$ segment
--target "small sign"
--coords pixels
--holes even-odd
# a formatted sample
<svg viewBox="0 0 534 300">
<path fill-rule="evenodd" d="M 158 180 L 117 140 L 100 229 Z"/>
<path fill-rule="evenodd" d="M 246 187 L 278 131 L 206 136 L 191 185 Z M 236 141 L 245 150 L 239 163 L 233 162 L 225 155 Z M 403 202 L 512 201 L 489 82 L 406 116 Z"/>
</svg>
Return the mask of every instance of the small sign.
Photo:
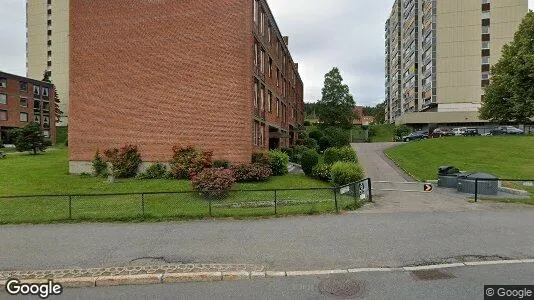
<svg viewBox="0 0 534 300">
<path fill-rule="evenodd" d="M 340 189 L 340 194 L 345 194 L 349 192 L 350 192 L 350 186 L 346 186 L 341 188 Z"/>
<path fill-rule="evenodd" d="M 432 192 L 433 188 L 433 185 L 431 184 L 424 184 L 424 192 Z"/>
<path fill-rule="evenodd" d="M 360 199 L 363 200 L 367 199 L 367 195 L 365 194 L 360 194 Z"/>
<path fill-rule="evenodd" d="M 533 182 L 523 182 L 523 185 L 526 186 L 530 187 L 534 186 Z"/>
</svg>

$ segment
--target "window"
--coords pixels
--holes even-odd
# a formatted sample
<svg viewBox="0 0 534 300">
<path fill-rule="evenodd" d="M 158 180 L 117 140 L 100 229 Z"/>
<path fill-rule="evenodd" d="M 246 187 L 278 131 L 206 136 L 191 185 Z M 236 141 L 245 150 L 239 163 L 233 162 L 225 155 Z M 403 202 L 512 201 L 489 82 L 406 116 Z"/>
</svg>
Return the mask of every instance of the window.
<svg viewBox="0 0 534 300">
<path fill-rule="evenodd" d="M 272 30 L 270 22 L 268 25 L 268 41 L 270 45 L 271 41 Z"/>
<path fill-rule="evenodd" d="M 21 82 L 23 81 L 19 82 L 19 87 L 20 91 L 28 92 L 27 91 L 27 82 Z"/>
<path fill-rule="evenodd" d="M 48 15 L 51 15 L 52 14 L 52 10 L 50 9 L 48 9 L 47 12 Z"/>
<path fill-rule="evenodd" d="M 253 12 L 254 16 L 253 15 L 254 21 L 256 24 L 258 20 L 258 8 L 259 4 L 258 0 L 254 0 L 254 8 Z"/>
<path fill-rule="evenodd" d="M 489 19 L 490 17 L 490 13 L 489 11 L 485 11 L 483 12 L 482 13 L 482 19 Z"/>
<path fill-rule="evenodd" d="M 52 25 L 52 20 L 47 20 L 47 25 L 50 26 Z"/>
<path fill-rule="evenodd" d="M 53 64 L 52 63 L 49 59 L 47 62 L 47 66 L 49 67 Z"/>
<path fill-rule="evenodd" d="M 486 56 L 482 57 L 482 64 L 490 64 L 490 58 L 489 56 Z"/>
<path fill-rule="evenodd" d="M 7 121 L 8 119 L 8 115 L 7 110 L 0 110 L 0 121 Z"/>
<path fill-rule="evenodd" d="M 253 98 L 254 107 L 257 107 L 258 91 L 258 84 L 256 81 L 254 84 L 254 100 Z"/>
<path fill-rule="evenodd" d="M 34 99 L 34 110 L 36 111 L 40 111 L 40 100 L 38 99 Z"/>
<path fill-rule="evenodd" d="M 49 88 L 45 88 L 47 87 L 43 88 L 42 93 L 43 96 L 48 97 L 49 95 Z"/>
<path fill-rule="evenodd" d="M 43 110 L 44 110 L 48 111 L 50 108 L 50 103 L 45 101 L 44 101 L 42 106 Z"/>
<path fill-rule="evenodd" d="M 47 4 L 50 5 L 51 5 L 51 0 L 47 0 Z"/>
<path fill-rule="evenodd" d="M 28 107 L 28 102 L 27 98 L 20 98 L 20 106 L 23 107 Z"/>
<path fill-rule="evenodd" d="M 263 111 L 264 109 L 264 101 L 265 87 L 262 85 L 260 93 L 260 102 L 259 107 L 260 105 L 260 110 Z"/>
<path fill-rule="evenodd" d="M 278 68 L 277 67 L 276 78 L 276 83 L 278 87 L 280 83 L 280 72 Z"/>
<path fill-rule="evenodd" d="M 45 138 L 49 138 L 50 136 L 50 132 L 47 130 L 45 130 L 43 131 L 43 135 Z"/>
<path fill-rule="evenodd" d="M 52 30 L 47 30 L 47 35 L 50 36 L 52 35 Z"/>
<path fill-rule="evenodd" d="M 47 53 L 48 58 L 51 58 L 52 54 L 52 51 L 50 50 L 48 50 Z"/>
<path fill-rule="evenodd" d="M 38 124 L 41 124 L 41 117 L 39 115 L 35 115 L 34 118 L 34 122 Z"/>
<path fill-rule="evenodd" d="M 260 69 L 262 74 L 266 73 L 265 72 L 264 62 L 265 52 L 262 48 L 260 54 Z"/>
<path fill-rule="evenodd" d="M 482 80 L 486 80 L 489 79 L 490 75 L 490 72 L 482 72 Z"/>
<path fill-rule="evenodd" d="M 278 97 L 276 100 L 276 105 L 277 117 L 280 117 L 280 101 Z"/>
<path fill-rule="evenodd" d="M 6 88 L 7 86 L 7 79 L 5 78 L 0 78 L 0 88 Z"/>
<path fill-rule="evenodd" d="M 484 41 L 483 43 L 482 41 L 482 49 L 489 49 L 489 43 L 488 41 Z"/>
<path fill-rule="evenodd" d="M 269 57 L 269 78 L 273 77 L 272 76 L 272 59 L 273 58 Z"/>
<path fill-rule="evenodd" d="M 33 91 L 34 95 L 40 95 L 40 87 L 38 86 L 33 86 Z"/>
<path fill-rule="evenodd" d="M 27 113 L 21 112 L 20 115 L 20 121 L 23 122 L 28 122 L 28 115 Z"/>
<path fill-rule="evenodd" d="M 264 22 L 265 24 L 265 15 L 264 11 L 261 11 L 260 24 L 260 31 L 263 36 L 265 29 Z"/>
<path fill-rule="evenodd" d="M 258 66 L 258 45 L 259 44 L 255 43 L 254 50 L 255 54 L 254 65 L 257 66 Z"/>
<path fill-rule="evenodd" d="M 482 32 L 483 34 L 487 34 L 491 33 L 489 31 L 490 27 L 488 26 L 482 26 Z"/>
<path fill-rule="evenodd" d="M 0 104 L 7 104 L 7 95 L 5 94 L 0 94 Z"/>
<path fill-rule="evenodd" d="M 272 111 L 272 94 L 269 90 L 268 95 L 267 102 L 268 112 L 271 113 Z"/>
</svg>

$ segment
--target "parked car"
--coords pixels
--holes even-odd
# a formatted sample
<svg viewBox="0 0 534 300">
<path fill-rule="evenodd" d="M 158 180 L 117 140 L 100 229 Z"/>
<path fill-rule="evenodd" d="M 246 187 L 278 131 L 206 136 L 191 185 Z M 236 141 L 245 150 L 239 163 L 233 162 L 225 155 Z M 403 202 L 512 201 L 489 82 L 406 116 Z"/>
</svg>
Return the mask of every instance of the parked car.
<svg viewBox="0 0 534 300">
<path fill-rule="evenodd" d="M 524 134 L 524 131 L 513 126 L 500 126 L 495 128 L 490 131 L 491 135 L 517 135 Z"/>
<path fill-rule="evenodd" d="M 452 136 L 454 135 L 450 129 L 446 128 L 438 128 L 434 129 L 431 135 L 432 138 L 436 138 L 448 136 Z"/>
<path fill-rule="evenodd" d="M 402 141 L 407 142 L 411 141 L 418 140 L 428 139 L 428 133 L 424 131 L 415 131 L 406 136 L 404 136 L 402 137 Z"/>
<path fill-rule="evenodd" d="M 454 128 L 452 131 L 452 133 L 456 136 L 460 136 L 464 134 L 467 129 L 466 127 L 461 127 L 459 128 Z"/>
<path fill-rule="evenodd" d="M 463 134 L 465 136 L 476 136 L 480 135 L 478 131 L 478 129 L 474 128 L 467 128 Z"/>
</svg>

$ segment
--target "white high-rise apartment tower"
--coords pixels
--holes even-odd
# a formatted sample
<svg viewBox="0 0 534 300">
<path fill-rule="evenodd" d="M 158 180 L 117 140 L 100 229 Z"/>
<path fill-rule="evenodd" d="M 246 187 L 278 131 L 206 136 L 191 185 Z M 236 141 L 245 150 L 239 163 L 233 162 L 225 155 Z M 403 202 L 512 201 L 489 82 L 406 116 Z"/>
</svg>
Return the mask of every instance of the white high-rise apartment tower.
<svg viewBox="0 0 534 300">
<path fill-rule="evenodd" d="M 69 83 L 69 0 L 26 0 L 27 34 L 27 77 L 39 80 L 43 80 L 43 75 L 45 71 L 50 72 L 52 82 L 56 87 L 60 103 L 60 109 L 64 112 L 59 125 L 68 125 Z"/>
<path fill-rule="evenodd" d="M 503 45 L 512 41 L 515 33 L 528 10 L 528 0 L 396 0 L 385 26 L 385 50 L 386 58 L 385 79 L 386 121 L 399 124 L 426 125 L 440 125 L 481 124 L 485 122 L 477 117 L 483 96 L 485 87 L 491 79 L 490 66 L 499 60 Z"/>
</svg>

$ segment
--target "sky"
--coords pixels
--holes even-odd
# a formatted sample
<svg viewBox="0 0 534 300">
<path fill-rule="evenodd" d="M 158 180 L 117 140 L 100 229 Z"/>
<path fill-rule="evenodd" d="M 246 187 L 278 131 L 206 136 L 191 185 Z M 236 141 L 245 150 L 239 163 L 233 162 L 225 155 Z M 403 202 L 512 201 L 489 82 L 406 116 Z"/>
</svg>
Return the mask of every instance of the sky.
<svg viewBox="0 0 534 300">
<path fill-rule="evenodd" d="M 299 0 L 267 0 L 283 35 L 289 36 L 289 46 L 294 62 L 299 64 L 299 72 L 304 83 L 304 101 L 313 102 L 320 99 L 325 74 L 334 67 L 339 68 L 345 82 L 349 87 L 358 105 L 375 105 L 384 99 L 384 25 L 394 0 L 337 0 L 321 1 Z M 25 76 L 25 0 L 0 0 L 0 71 Z M 529 0 L 529 8 L 534 9 L 534 0 Z"/>
</svg>

